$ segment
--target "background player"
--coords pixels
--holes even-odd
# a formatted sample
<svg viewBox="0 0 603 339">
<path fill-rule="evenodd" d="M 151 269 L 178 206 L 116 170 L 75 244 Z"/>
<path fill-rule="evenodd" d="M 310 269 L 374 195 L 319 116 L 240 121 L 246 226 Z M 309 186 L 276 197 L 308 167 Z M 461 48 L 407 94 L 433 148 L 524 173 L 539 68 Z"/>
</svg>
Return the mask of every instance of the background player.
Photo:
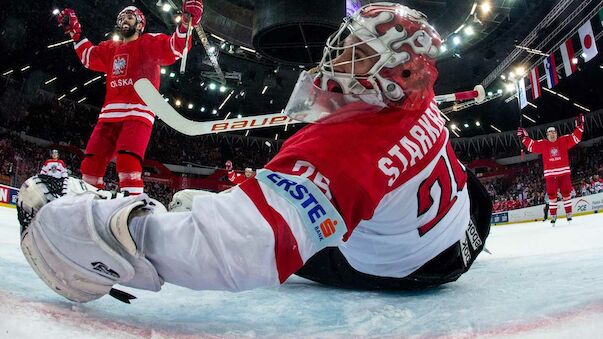
<svg viewBox="0 0 603 339">
<path fill-rule="evenodd" d="M 59 154 L 58 150 L 54 149 L 51 152 L 51 158 L 45 161 L 43 166 L 39 174 L 48 175 L 57 178 L 66 178 L 68 175 L 68 171 L 66 166 L 64 162 L 59 159 Z"/>
<path fill-rule="evenodd" d="M 232 161 L 228 160 L 225 164 L 225 168 L 228 172 L 228 179 L 235 185 L 237 185 L 254 176 L 254 172 L 252 168 L 245 168 L 245 170 L 243 174 L 242 173 L 238 173 L 233 169 L 233 165 Z"/>
<path fill-rule="evenodd" d="M 96 46 L 83 37 L 79 21 L 73 9 L 65 9 L 57 16 L 60 26 L 74 39 L 76 55 L 87 69 L 106 73 L 106 97 L 96 125 L 87 144 L 81 168 L 83 180 L 90 184 L 102 189 L 104 185 L 103 179 L 107 165 L 115 155 L 120 189 L 131 194 L 139 194 L 143 192 L 142 165 L 154 122 L 155 115 L 136 94 L 133 85 L 139 78 L 147 78 L 159 89 L 160 66 L 172 64 L 182 56 L 189 18 L 194 26 L 199 25 L 203 9 L 202 0 L 185 0 L 183 4 L 183 12 L 186 16 L 171 37 L 164 34 L 143 34 L 146 23 L 145 15 L 137 8 L 131 5 L 125 8 L 117 15 L 116 28 L 121 37 L 120 41 L 107 40 Z"/>
<path fill-rule="evenodd" d="M 90 301 L 108 293 L 120 297 L 111 287 L 115 283 L 157 291 L 164 281 L 194 289 L 240 290 L 280 285 L 293 273 L 332 286 L 361 289 L 396 290 L 427 288 L 456 280 L 468 269 L 482 249 L 490 228 L 491 204 L 487 192 L 472 173 L 468 172 L 457 159 L 449 142 L 449 132 L 434 100 L 433 85 L 437 77 L 435 63 L 442 40 L 421 13 L 395 3 L 374 3 L 363 7 L 328 40 L 325 54 L 316 74 L 302 73 L 285 111 L 291 116 L 320 117 L 287 140 L 277 155 L 251 178 L 226 193 L 197 195 L 192 201 L 190 212 L 157 214 L 145 195 L 109 200 L 97 199 L 97 193 L 69 194 L 52 202 L 39 211 L 31 223 L 23 222 L 22 251 L 38 275 L 54 290 L 71 300 Z M 45 201 L 39 194 L 50 187 L 33 177 L 23 185 L 18 203 L 20 214 L 32 216 Z M 82 240 L 82 223 L 86 223 L 92 238 Z M 69 178 L 68 186 L 81 191 L 75 179 Z"/>
<path fill-rule="evenodd" d="M 568 150 L 575 146 L 580 142 L 584 128 L 584 117 L 581 113 L 576 119 L 576 127 L 571 134 L 558 137 L 556 129 L 552 127 L 547 128 L 547 139 L 534 140 L 529 137 L 527 131 L 520 127 L 518 130 L 518 135 L 529 152 L 542 154 L 544 166 L 544 174 L 546 185 L 546 191 L 549 199 L 551 222 L 554 225 L 557 219 L 557 193 L 560 189 L 568 222 L 572 220 L 572 208 L 571 193 L 572 189 L 571 178 L 571 173 L 569 161 Z"/>
</svg>

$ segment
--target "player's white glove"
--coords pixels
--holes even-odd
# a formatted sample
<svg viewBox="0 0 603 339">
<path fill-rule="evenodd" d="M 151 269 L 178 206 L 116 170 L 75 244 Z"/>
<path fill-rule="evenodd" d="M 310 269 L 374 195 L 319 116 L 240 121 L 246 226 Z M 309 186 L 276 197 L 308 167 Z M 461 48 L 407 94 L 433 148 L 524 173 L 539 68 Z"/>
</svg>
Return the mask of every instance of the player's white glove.
<svg viewBox="0 0 603 339">
<path fill-rule="evenodd" d="M 187 190 L 182 190 L 174 194 L 172 199 L 168 206 L 168 210 L 171 212 L 186 212 L 191 211 L 192 207 L 193 200 L 195 196 L 217 194 L 212 192 L 200 190 L 185 189 Z"/>
<path fill-rule="evenodd" d="M 107 199 L 97 191 L 89 190 L 82 181 L 74 178 L 57 179 L 55 183 L 37 175 L 25 182 L 18 196 L 18 209 L 21 226 L 21 247 L 25 257 L 38 276 L 54 291 L 70 300 L 81 302 L 91 301 L 109 294 L 125 302 L 134 297 L 126 293 L 113 289 L 112 286 L 117 283 L 137 288 L 158 291 L 163 283 L 152 264 L 139 252 L 129 231 L 128 224 L 130 218 L 155 212 L 155 206 L 145 194 L 134 197 Z M 78 188 L 79 184 L 85 185 Z"/>
</svg>

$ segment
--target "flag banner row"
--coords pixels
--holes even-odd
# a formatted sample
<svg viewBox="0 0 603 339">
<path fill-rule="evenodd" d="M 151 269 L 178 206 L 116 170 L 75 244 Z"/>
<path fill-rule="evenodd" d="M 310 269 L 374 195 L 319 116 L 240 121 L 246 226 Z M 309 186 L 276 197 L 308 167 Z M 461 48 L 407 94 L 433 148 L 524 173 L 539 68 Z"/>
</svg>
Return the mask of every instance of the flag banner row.
<svg viewBox="0 0 603 339">
<path fill-rule="evenodd" d="M 584 62 L 588 62 L 598 55 L 598 49 L 596 44 L 596 40 L 590 19 L 578 29 L 578 36 L 581 44 L 582 50 L 581 56 L 584 58 Z M 561 60 L 563 67 L 563 71 L 566 79 L 578 70 L 578 60 L 575 55 L 574 43 L 571 37 L 558 47 L 561 55 Z M 559 75 L 557 72 L 557 62 L 554 51 L 542 61 L 542 66 L 546 80 L 546 84 L 549 89 L 554 88 L 559 82 Z M 528 74 L 531 87 L 531 96 L 533 101 L 542 96 L 542 85 L 540 79 L 541 74 L 539 68 L 541 64 L 537 64 Z M 516 86 L 521 110 L 527 105 L 527 96 L 525 84 L 525 80 L 522 78 L 516 82 Z M 603 8 L 598 13 L 599 19 L 603 25 Z"/>
</svg>

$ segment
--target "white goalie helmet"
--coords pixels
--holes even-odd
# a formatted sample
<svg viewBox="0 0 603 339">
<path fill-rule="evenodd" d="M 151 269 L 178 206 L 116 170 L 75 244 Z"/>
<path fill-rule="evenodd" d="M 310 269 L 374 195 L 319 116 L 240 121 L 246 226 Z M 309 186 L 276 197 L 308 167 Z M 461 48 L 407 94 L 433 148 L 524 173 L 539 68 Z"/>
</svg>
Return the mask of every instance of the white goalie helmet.
<svg viewBox="0 0 603 339">
<path fill-rule="evenodd" d="M 323 121 L 346 108 L 346 112 L 360 113 L 388 107 L 398 107 L 409 110 L 418 109 L 433 98 L 433 86 L 437 78 L 436 58 L 439 54 L 441 39 L 439 35 L 427 21 L 427 17 L 423 13 L 399 4 L 386 2 L 367 4 L 361 8 L 350 17 L 345 18 L 338 31 L 328 38 L 322 59 L 315 74 L 302 72 L 285 111 L 293 119 L 309 122 Z M 365 60 L 370 60 L 370 69 L 360 70 L 355 68 Z"/>
</svg>

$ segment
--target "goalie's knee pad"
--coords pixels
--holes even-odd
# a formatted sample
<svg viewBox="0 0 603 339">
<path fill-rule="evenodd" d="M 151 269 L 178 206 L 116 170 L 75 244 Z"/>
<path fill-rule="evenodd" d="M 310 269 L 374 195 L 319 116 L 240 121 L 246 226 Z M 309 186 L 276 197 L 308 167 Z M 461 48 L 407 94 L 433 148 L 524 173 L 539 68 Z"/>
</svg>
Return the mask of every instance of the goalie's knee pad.
<svg viewBox="0 0 603 339">
<path fill-rule="evenodd" d="M 27 260 L 39 277 L 54 291 L 70 300 L 81 302 L 85 302 L 97 299 L 113 291 L 112 286 L 117 283 L 137 288 L 158 291 L 163 282 L 152 265 L 137 248 L 128 228 L 128 217 L 153 213 L 154 207 L 145 195 L 124 198 L 105 200 L 90 192 L 80 194 L 70 195 L 42 207 L 27 229 L 22 233 L 21 240 L 22 250 Z"/>
<path fill-rule="evenodd" d="M 211 192 L 200 190 L 187 189 L 176 192 L 173 196 L 171 201 L 168 206 L 168 210 L 171 212 L 186 212 L 191 211 L 192 207 L 193 200 L 195 196 L 216 194 Z"/>
</svg>

